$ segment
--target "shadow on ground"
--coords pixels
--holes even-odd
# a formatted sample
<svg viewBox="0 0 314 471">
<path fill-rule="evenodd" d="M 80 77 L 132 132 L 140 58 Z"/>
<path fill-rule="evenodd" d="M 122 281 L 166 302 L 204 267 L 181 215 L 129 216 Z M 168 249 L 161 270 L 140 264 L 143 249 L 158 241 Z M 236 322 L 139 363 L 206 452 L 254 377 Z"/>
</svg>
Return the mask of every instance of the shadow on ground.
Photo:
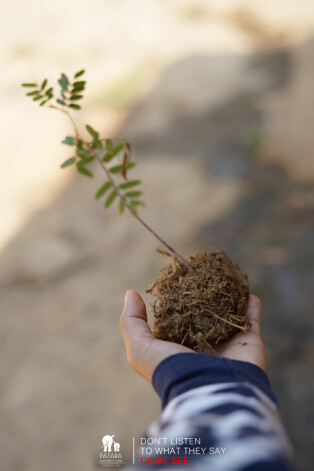
<svg viewBox="0 0 314 471">
<path fill-rule="evenodd" d="M 262 158 L 267 141 L 265 130 L 266 119 L 260 103 L 271 93 L 288 91 L 295 73 L 291 50 L 279 50 L 253 56 L 187 57 L 169 68 L 149 95 L 133 109 L 117 135 L 126 135 L 133 143 L 134 154 L 139 162 L 139 175 L 143 177 L 150 213 L 145 217 L 180 249 L 187 251 L 221 247 L 248 273 L 252 290 L 263 299 L 263 334 L 269 352 L 271 379 L 280 404 L 284 422 L 296 447 L 301 470 L 310 470 L 313 437 L 312 374 L 314 359 L 310 333 L 313 328 L 311 290 L 314 281 L 313 260 L 313 189 L 311 185 L 298 182 L 283 167 Z M 133 436 L 139 436 L 149 421 L 158 415 L 159 405 L 150 388 L 127 365 L 118 327 L 118 317 L 122 307 L 124 290 L 131 287 L 144 291 L 148 283 L 157 276 L 161 262 L 154 253 L 155 242 L 130 218 L 121 218 L 113 211 L 106 213 L 94 202 L 91 182 L 77 176 L 50 207 L 36 213 L 0 256 L 1 297 L 3 301 L 0 335 L 3 352 L 0 359 L 2 405 L 1 460 L 3 469 L 45 470 L 60 469 L 84 470 L 93 468 L 101 449 L 101 436 L 115 433 L 125 460 L 131 459 Z M 216 193 L 230 187 L 236 190 L 226 194 L 221 211 L 212 212 Z"/>
</svg>

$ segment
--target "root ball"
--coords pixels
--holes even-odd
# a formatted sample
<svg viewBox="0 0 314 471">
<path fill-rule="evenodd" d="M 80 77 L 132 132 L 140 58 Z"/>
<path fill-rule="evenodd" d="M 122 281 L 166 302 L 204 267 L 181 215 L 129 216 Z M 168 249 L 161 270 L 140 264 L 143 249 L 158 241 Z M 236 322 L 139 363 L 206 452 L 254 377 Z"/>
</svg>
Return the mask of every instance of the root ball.
<svg viewBox="0 0 314 471">
<path fill-rule="evenodd" d="M 200 252 L 188 260 L 194 272 L 190 271 L 177 259 L 172 259 L 172 262 L 161 270 L 161 275 L 147 292 L 151 292 L 155 299 L 152 304 L 154 315 L 154 334 L 156 338 L 182 344 L 198 352 L 215 353 L 215 348 L 218 343 L 229 338 L 238 331 L 248 331 L 249 323 L 246 313 L 246 309 L 249 292 L 248 279 L 222 250 Z"/>
</svg>

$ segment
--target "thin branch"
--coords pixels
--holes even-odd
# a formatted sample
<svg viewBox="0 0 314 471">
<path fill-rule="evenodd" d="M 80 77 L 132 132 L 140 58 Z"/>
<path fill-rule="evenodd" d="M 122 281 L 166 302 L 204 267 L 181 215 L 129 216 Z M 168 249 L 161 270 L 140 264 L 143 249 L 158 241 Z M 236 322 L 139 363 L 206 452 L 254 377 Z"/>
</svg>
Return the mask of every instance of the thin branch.
<svg viewBox="0 0 314 471">
<path fill-rule="evenodd" d="M 75 122 L 73 118 L 67 109 L 61 108 L 55 105 L 50 104 L 49 107 L 50 108 L 54 109 L 63 113 L 67 115 L 71 122 L 75 132 L 76 138 L 78 138 L 79 134 L 78 129 Z"/>
<path fill-rule="evenodd" d="M 192 267 L 188 263 L 184 258 L 180 255 L 164 240 L 149 226 L 148 226 L 142 218 L 132 209 L 127 201 L 121 193 L 118 187 L 114 181 L 110 173 L 97 153 L 98 152 L 92 152 L 93 154 L 104 171 L 113 188 L 116 192 L 120 199 L 132 214 L 151 234 L 161 243 L 174 255 L 184 264 L 189 271 L 193 271 Z"/>
<path fill-rule="evenodd" d="M 163 245 L 178 259 L 181 261 L 188 270 L 193 273 L 194 271 L 190 264 L 179 254 L 147 224 L 145 222 L 131 207 L 120 191 L 110 173 L 99 156 L 97 152 L 92 149 L 89 143 L 84 142 L 85 145 L 87 145 L 91 152 L 95 157 L 98 162 L 105 173 L 113 188 L 117 194 L 120 199 L 134 217 Z M 77 139 L 79 135 L 78 129 L 74 120 L 68 111 L 58 107 L 54 105 L 50 105 L 49 107 L 57 110 L 62 112 L 66 114 L 70 120 L 74 128 L 76 137 Z"/>
</svg>

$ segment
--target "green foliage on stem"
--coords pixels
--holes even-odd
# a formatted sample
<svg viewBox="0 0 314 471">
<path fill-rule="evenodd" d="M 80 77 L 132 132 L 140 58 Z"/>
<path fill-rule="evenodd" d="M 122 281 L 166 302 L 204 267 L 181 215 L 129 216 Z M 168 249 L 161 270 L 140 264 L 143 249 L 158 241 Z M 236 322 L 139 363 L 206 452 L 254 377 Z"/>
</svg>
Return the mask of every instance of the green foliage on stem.
<svg viewBox="0 0 314 471">
<path fill-rule="evenodd" d="M 102 197 L 109 189 L 112 185 L 110 181 L 108 181 L 102 185 L 98 190 L 95 196 L 95 199 L 98 199 Z"/>
<path fill-rule="evenodd" d="M 131 162 L 131 146 L 127 141 L 109 138 L 101 139 L 99 133 L 89 123 L 85 126 L 89 139 L 85 141 L 78 131 L 71 115 L 71 110 L 78 110 L 82 108 L 78 103 L 83 97 L 83 92 L 85 91 L 86 81 L 80 78 L 85 74 L 85 70 L 81 69 L 74 74 L 72 79 L 62 72 L 58 80 L 59 90 L 56 97 L 55 88 L 47 84 L 49 79 L 45 78 L 40 82 L 30 82 L 22 83 L 22 87 L 26 88 L 26 95 L 41 106 L 45 106 L 58 110 L 68 115 L 74 127 L 75 135 L 65 137 L 62 143 L 68 146 L 75 146 L 75 156 L 70 157 L 61 164 L 61 168 L 74 166 L 81 175 L 91 178 L 94 176 L 90 166 L 98 162 L 107 176 L 105 181 L 96 192 L 95 199 L 100 199 L 105 196 L 104 206 L 108 209 L 117 199 L 119 212 L 123 213 L 126 207 L 135 215 L 139 206 L 146 206 L 139 199 L 142 195 L 142 191 L 128 191 L 132 188 L 141 184 L 141 180 L 128 180 L 128 172 L 135 167 L 135 162 Z M 110 167 L 106 166 L 110 163 Z"/>
<path fill-rule="evenodd" d="M 69 166 L 75 163 L 76 159 L 75 157 L 72 157 L 68 159 L 61 165 L 61 168 L 64 168 Z"/>
<path fill-rule="evenodd" d="M 70 136 L 66 136 L 64 140 L 61 142 L 64 144 L 71 146 L 75 145 L 75 138 Z"/>
</svg>

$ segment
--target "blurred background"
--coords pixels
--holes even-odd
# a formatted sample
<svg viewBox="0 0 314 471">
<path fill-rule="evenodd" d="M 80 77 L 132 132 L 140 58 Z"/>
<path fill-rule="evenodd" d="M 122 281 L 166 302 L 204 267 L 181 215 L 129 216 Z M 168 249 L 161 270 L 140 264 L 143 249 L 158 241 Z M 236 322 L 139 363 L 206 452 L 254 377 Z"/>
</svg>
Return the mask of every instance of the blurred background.
<svg viewBox="0 0 314 471">
<path fill-rule="evenodd" d="M 102 176 L 90 180 L 69 170 L 61 171 L 58 166 L 71 154 L 60 142 L 71 129 L 65 117 L 52 110 L 41 109 L 25 97 L 19 83 L 45 77 L 56 81 L 61 71 L 70 75 L 84 66 L 87 70 L 87 90 L 82 113 L 75 114 L 79 126 L 89 123 L 106 137 L 122 136 L 131 141 L 138 168 L 132 172 L 142 179 L 147 207 L 141 215 L 184 256 L 220 246 L 249 274 L 251 290 L 263 300 L 263 335 L 268 350 L 271 383 L 277 396 L 285 426 L 294 445 L 300 471 L 312 470 L 314 434 L 313 381 L 314 353 L 313 339 L 314 173 L 314 5 L 312 0 L 210 0 L 149 0 L 73 0 L 48 2 L 12 0 L 1 5 L 0 23 L 1 93 L 0 272 L 1 315 L 0 320 L 1 470 L 95 470 L 103 434 L 115 434 L 125 461 L 132 457 L 132 437 L 139 437 L 149 422 L 159 416 L 160 402 L 150 386 L 128 366 L 118 324 L 126 288 L 139 289 L 149 306 L 150 298 L 144 293 L 165 262 L 155 251 L 156 241 L 128 215 L 121 217 L 115 208 L 105 212 L 101 203 L 93 200 Z"/>
</svg>

